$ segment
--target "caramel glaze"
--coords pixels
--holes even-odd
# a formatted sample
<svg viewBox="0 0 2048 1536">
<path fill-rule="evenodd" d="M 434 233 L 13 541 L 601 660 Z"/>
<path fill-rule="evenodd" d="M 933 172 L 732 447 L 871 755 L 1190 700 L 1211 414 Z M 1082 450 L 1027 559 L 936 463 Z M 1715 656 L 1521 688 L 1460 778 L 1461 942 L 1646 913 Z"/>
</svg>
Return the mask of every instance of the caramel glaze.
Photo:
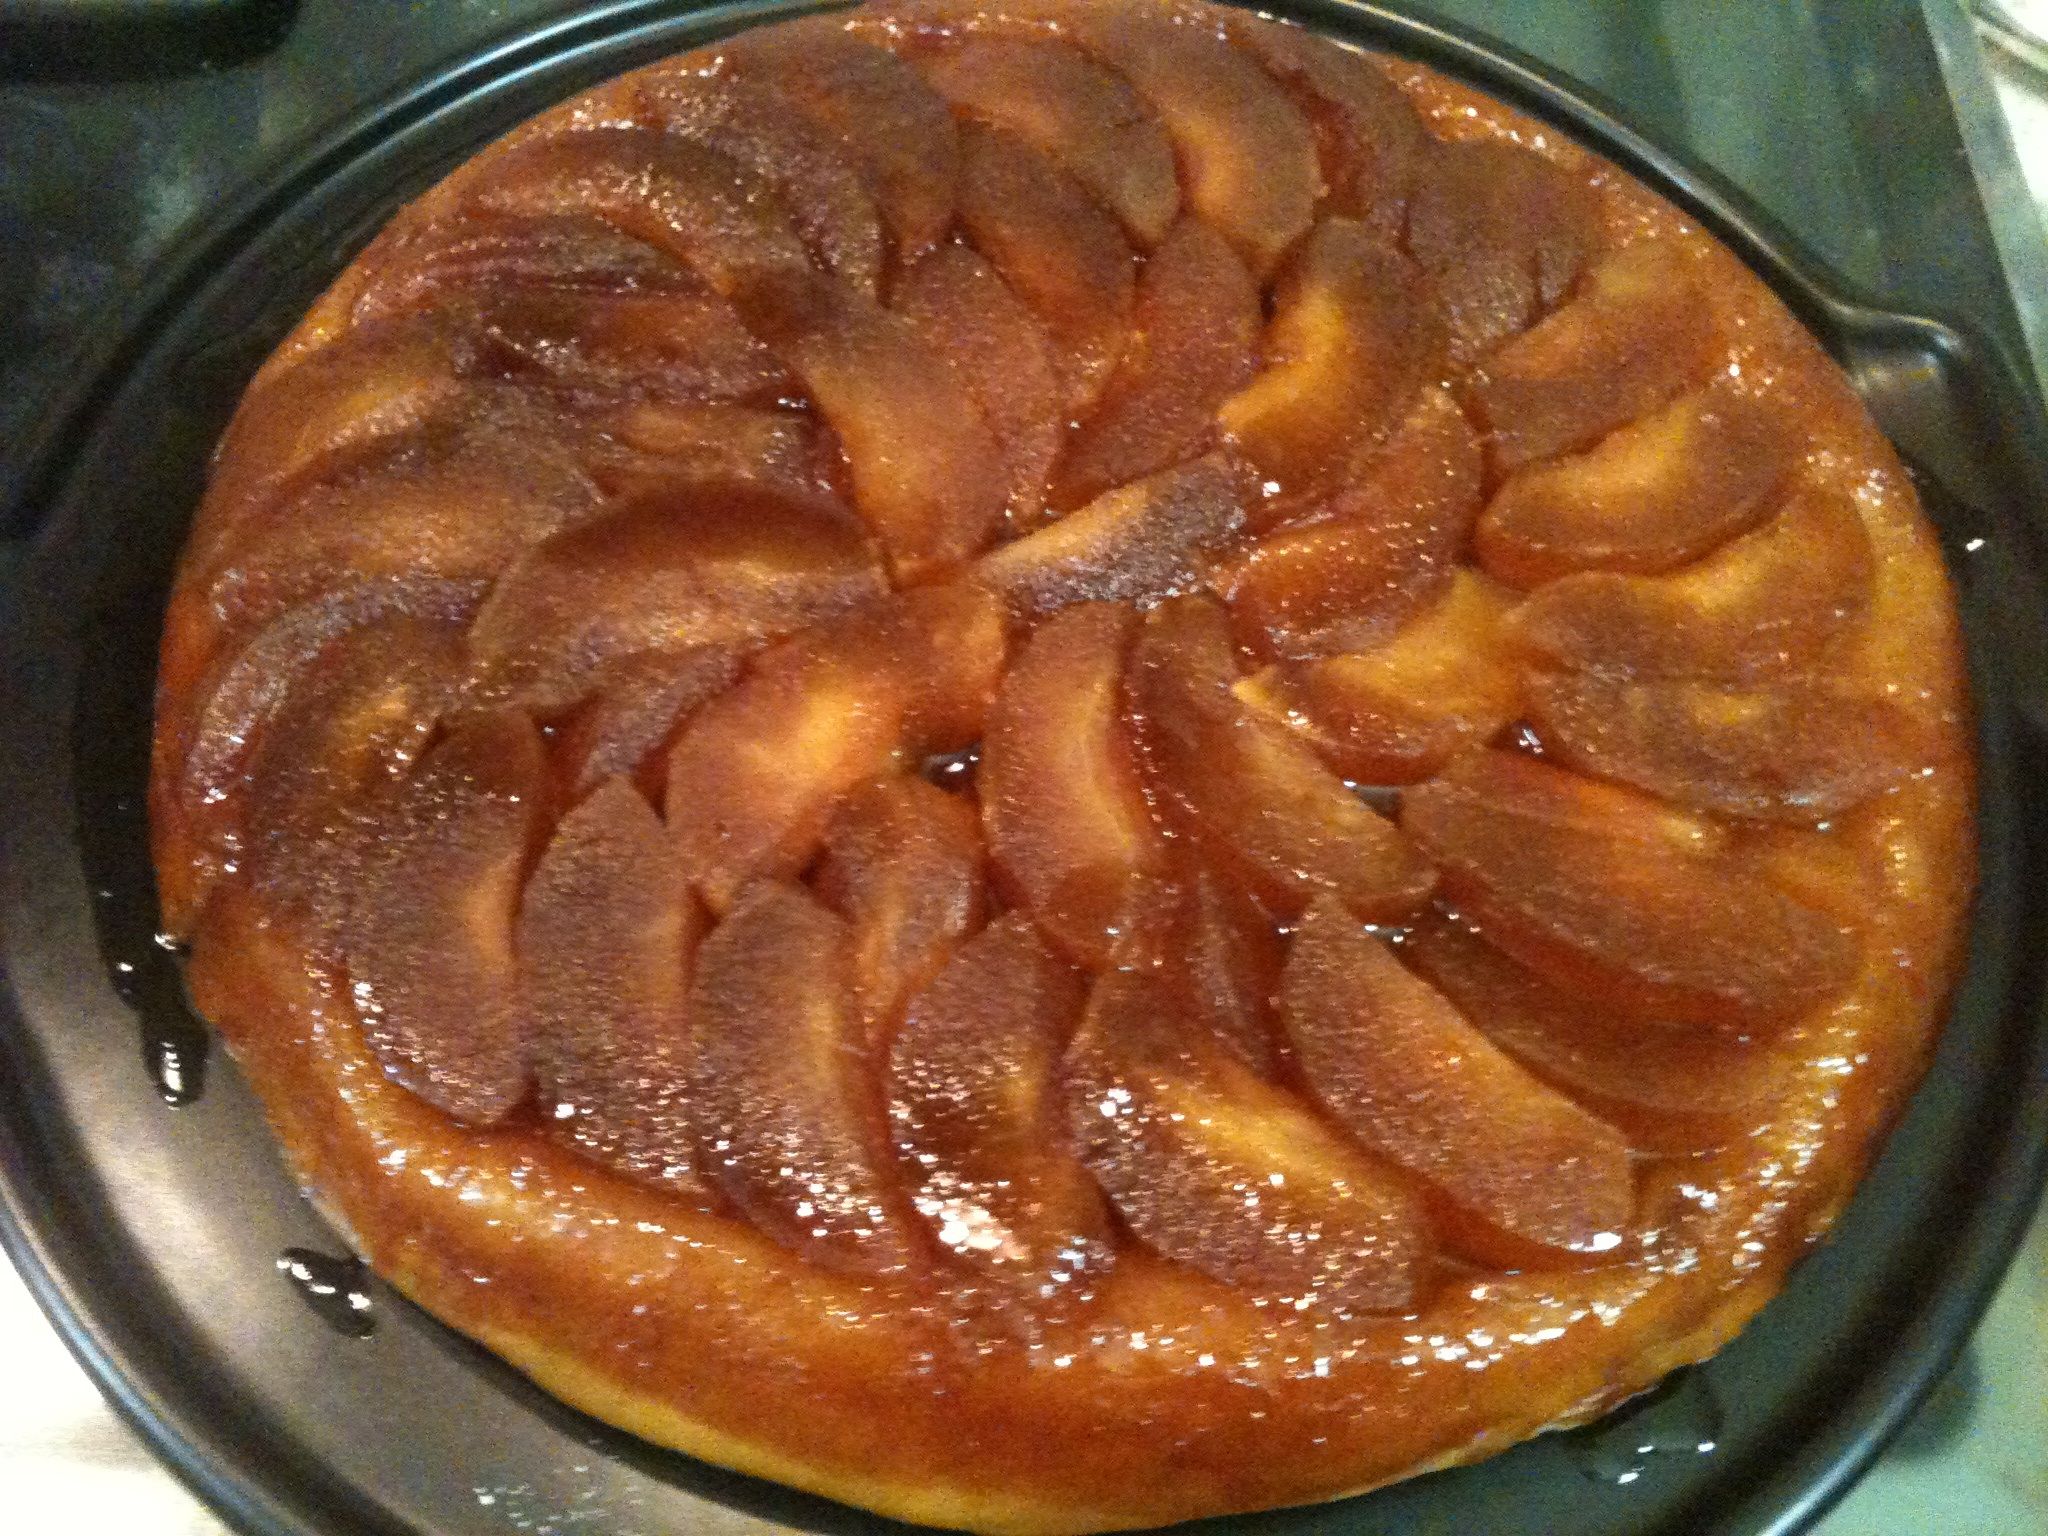
<svg viewBox="0 0 2048 1536">
<path fill-rule="evenodd" d="M 199 579 L 233 549 L 234 440 L 196 529 L 164 643 L 154 834 L 169 907 L 186 909 L 193 995 L 252 1081 L 294 1166 L 381 1274 L 439 1318 L 477 1338 L 568 1401 L 641 1435 L 726 1465 L 919 1522 L 1023 1533 L 1124 1528 L 1335 1497 L 1496 1451 L 1543 1428 L 1586 1420 L 1727 1341 L 1838 1214 L 1922 1065 L 1956 969 L 1971 880 L 1972 781 L 1957 631 L 1943 566 L 1903 471 L 1838 372 L 1756 278 L 1673 209 L 1555 132 L 1419 67 L 1387 59 L 1386 70 L 1438 138 L 1520 145 L 1590 192 L 1608 249 L 1660 242 L 1690 262 L 1743 387 L 1767 399 L 1806 446 L 1796 473 L 1851 504 L 1871 543 L 1869 606 L 1835 669 L 1878 690 L 1915 728 L 1917 771 L 1820 827 L 1725 823 L 1729 857 L 1859 935 L 1861 963 L 1852 985 L 1825 1006 L 1750 1042 L 1771 1094 L 1693 1148 L 1636 1149 L 1637 1213 L 1619 1249 L 1575 1267 L 1489 1271 L 1440 1255 L 1406 1315 L 1346 1315 L 1276 1304 L 1167 1261 L 1122 1234 L 1116 1264 L 1074 1313 L 1014 1326 L 975 1284 L 923 1263 L 894 1274 L 839 1273 L 805 1262 L 687 1182 L 662 1188 L 602 1168 L 521 1115 L 489 1129 L 465 1128 L 390 1078 L 359 1030 L 346 976 L 318 939 L 322 896 L 279 902 L 230 870 L 193 884 L 206 846 L 174 791 L 224 631 Z M 569 127 L 624 119 L 633 88 L 718 60 L 714 48 L 631 75 L 524 125 L 421 199 L 339 280 L 259 374 L 252 400 L 343 337 L 381 254 L 452 206 L 518 147 Z M 1028 5 L 1014 13 L 904 8 L 828 23 L 902 47 L 954 27 L 1056 35 L 1059 11 Z M 446 610 L 460 621 L 475 595 L 451 591 Z"/>
</svg>

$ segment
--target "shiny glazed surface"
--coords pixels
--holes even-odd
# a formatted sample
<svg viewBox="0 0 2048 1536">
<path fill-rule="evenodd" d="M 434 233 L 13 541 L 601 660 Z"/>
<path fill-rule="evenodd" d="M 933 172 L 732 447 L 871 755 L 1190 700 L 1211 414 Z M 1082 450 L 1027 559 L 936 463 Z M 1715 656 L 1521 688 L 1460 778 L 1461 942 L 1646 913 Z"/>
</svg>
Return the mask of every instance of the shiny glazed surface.
<svg viewBox="0 0 2048 1536">
<path fill-rule="evenodd" d="M 1220 11 L 1031 5 L 1000 13 L 901 7 L 771 29 L 624 78 L 518 130 L 398 217 L 263 370 L 237 416 L 183 566 L 166 637 L 153 808 L 167 915 L 192 940 L 194 993 L 243 1060 L 300 1171 L 399 1286 L 584 1408 L 693 1453 L 918 1520 L 1012 1530 L 1087 1530 L 1336 1496 L 1592 1414 L 1727 1338 L 1837 1209 L 1925 1055 L 1967 902 L 1969 777 L 1948 589 L 1904 475 L 1831 366 L 1749 274 L 1614 170 L 1449 83 Z M 920 775 L 926 760 L 970 748 L 973 772 Z"/>
</svg>

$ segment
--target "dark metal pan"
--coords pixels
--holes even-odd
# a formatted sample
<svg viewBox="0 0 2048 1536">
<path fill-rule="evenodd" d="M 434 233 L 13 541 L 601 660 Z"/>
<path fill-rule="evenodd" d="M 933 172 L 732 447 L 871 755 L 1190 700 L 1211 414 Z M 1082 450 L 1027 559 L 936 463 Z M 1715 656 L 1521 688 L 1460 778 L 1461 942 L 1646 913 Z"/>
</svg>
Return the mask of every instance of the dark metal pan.
<svg viewBox="0 0 2048 1536">
<path fill-rule="evenodd" d="M 103 357 L 54 408 L 27 479 L 30 537 L 15 551 L 0 687 L 0 1237 L 60 1330 L 118 1407 L 190 1485 L 238 1528 L 269 1536 L 368 1536 L 372 1533 L 878 1531 L 885 1522 L 650 1448 L 554 1403 L 509 1369 L 329 1256 L 345 1254 L 283 1173 L 254 1100 L 184 1007 L 174 960 L 156 945 L 143 813 L 151 684 L 164 589 L 213 444 L 253 366 L 385 216 L 492 135 L 557 99 L 628 67 L 802 6 L 621 1 L 524 35 L 404 90 L 220 215 L 107 330 Z M 1638 137 L 1583 91 L 1462 33 L 1345 0 L 1298 0 L 1284 11 L 1333 35 L 1422 59 L 1563 127 L 1689 210 L 1752 264 L 1828 345 L 1920 473 L 1960 587 L 1982 733 L 1982 879 L 1971 962 L 1932 1072 L 1837 1231 L 1747 1332 L 1713 1361 L 1605 1422 L 1346 1503 L 1216 1523 L 1237 1533 L 1486 1532 L 1493 1536 L 1779 1536 L 1810 1526 L 1870 1461 L 1965 1342 L 2011 1253 L 2048 1169 L 2048 1028 L 2043 1028 L 2041 954 L 2048 931 L 2047 429 L 2009 364 L 1961 329 L 1856 303 L 1736 194 Z"/>
</svg>

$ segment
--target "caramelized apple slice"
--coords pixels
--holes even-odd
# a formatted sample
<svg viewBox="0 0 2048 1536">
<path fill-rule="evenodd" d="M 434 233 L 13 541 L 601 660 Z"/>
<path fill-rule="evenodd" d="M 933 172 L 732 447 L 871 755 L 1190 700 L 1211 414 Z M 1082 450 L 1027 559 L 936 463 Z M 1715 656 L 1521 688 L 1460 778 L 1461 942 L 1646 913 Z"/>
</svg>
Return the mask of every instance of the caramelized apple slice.
<svg viewBox="0 0 2048 1536">
<path fill-rule="evenodd" d="M 1618 1250 L 1633 1212 L 1634 1194 L 1628 1148 L 1616 1131 L 1522 1070 L 1435 989 L 1403 968 L 1383 943 L 1332 900 L 1313 905 L 1294 937 L 1280 989 L 1280 1014 L 1310 1092 L 1332 1117 L 1366 1147 L 1422 1178 L 1453 1214 L 1440 1228 L 1479 1262 L 1514 1266 L 1572 1255 L 1589 1257 Z"/>
<path fill-rule="evenodd" d="M 237 550 L 214 574 L 206 590 L 214 611 L 230 628 L 247 630 L 300 601 L 341 586 L 412 577 L 486 582 L 532 544 L 595 513 L 602 501 L 592 480 L 545 444 L 524 444 L 479 423 L 436 451 L 395 455 L 297 496 L 282 499 L 271 509 L 244 522 Z"/>
<path fill-rule="evenodd" d="M 1104 603 L 1070 607 L 1039 629 L 1020 652 L 991 710 L 978 779 L 991 858 L 1006 897 L 1023 908 L 1066 953 L 1085 964 L 1103 966 L 1141 875 L 1156 865 L 1162 849 L 1142 793 L 1121 709 L 1120 681 L 1131 620 L 1129 610 Z"/>
<path fill-rule="evenodd" d="M 1416 181 L 1407 230 L 1408 250 L 1435 281 L 1448 322 L 1451 360 L 1466 364 L 1507 338 L 1524 331 L 1559 301 L 1580 273 L 1594 244 L 1599 210 L 1587 183 L 1530 151 L 1508 143 L 1476 140 L 1431 144 Z"/>
<path fill-rule="evenodd" d="M 1027 919 L 1010 914 L 965 944 L 912 1001 L 892 1049 L 889 1100 L 895 1143 L 913 1182 L 912 1199 L 948 1259 L 1007 1293 L 1040 1304 L 1084 1296 L 1114 1258 L 1114 1239 L 1094 1180 L 1058 1138 L 1058 1061 L 1085 999 L 1081 979 L 1074 970 L 1043 947 Z"/>
<path fill-rule="evenodd" d="M 1518 642 L 1553 665 L 1705 680 L 1739 680 L 1812 671 L 1869 609 L 1874 571 L 1869 535 L 1850 493 L 1831 487 L 1799 487 L 1773 519 L 1689 568 L 1668 576 L 1636 577 L 1594 572 L 1563 578 L 1532 595 L 1517 615 Z"/>
<path fill-rule="evenodd" d="M 187 855 L 161 864 L 160 894 L 167 931 L 188 933 L 215 881 L 243 869 L 279 896 L 311 894 L 299 880 L 317 880 L 328 860 L 314 855 L 358 802 L 409 766 L 425 747 L 438 714 L 454 698 L 461 671 L 461 625 L 475 601 L 475 589 L 455 584 L 420 582 L 334 593 L 280 616 L 239 653 L 223 659 L 192 695 L 196 702 L 189 724 L 173 734 L 159 725 L 159 776 L 152 787 L 152 820 L 160 840 L 176 829 Z"/>
<path fill-rule="evenodd" d="M 809 412 L 778 408 L 758 408 L 728 403 L 644 399 L 595 410 L 585 418 L 591 431 L 580 446 L 589 473 L 608 494 L 623 501 L 659 496 L 679 486 L 692 489 L 715 483 L 749 489 L 761 496 L 815 500 L 833 493 L 840 456 L 840 446 Z"/>
<path fill-rule="evenodd" d="M 612 776 L 626 773 L 659 803 L 666 783 L 666 753 L 659 750 L 693 711 L 734 683 L 744 658 L 735 647 L 716 645 L 652 651 L 624 658 L 605 668 L 586 703 L 555 729 L 554 752 L 560 778 L 571 798 L 581 797 Z"/>
<path fill-rule="evenodd" d="M 1332 893 L 1368 922 L 1392 919 L 1411 911 L 1428 895 L 1434 877 L 1405 835 L 1349 791 L 1288 729 L 1241 702 L 1231 690 L 1238 676 L 1226 620 L 1220 607 L 1204 598 L 1176 598 L 1151 611 L 1134 651 L 1128 685 L 1151 789 L 1278 912 L 1297 915 L 1317 894 Z"/>
<path fill-rule="evenodd" d="M 733 158 L 703 143 L 652 127 L 608 124 L 528 139 L 493 158 L 490 175 L 469 182 L 461 201 L 466 211 L 527 218 L 591 213 L 676 258 L 702 275 L 714 290 L 729 297 L 767 276 L 809 271 L 809 256 L 780 203 Z"/>
<path fill-rule="evenodd" d="M 687 1006 L 696 1048 L 688 1098 L 698 1128 L 698 1165 L 761 1230 L 811 1263 L 834 1271 L 898 1273 L 916 1263 L 914 1221 L 892 1176 L 884 1129 L 868 1077 L 871 1063 L 852 996 L 846 925 L 797 887 L 764 881 L 751 887 L 701 945 Z"/>
<path fill-rule="evenodd" d="M 1226 543 L 1244 523 L 1240 478 L 1222 458 L 1213 454 L 1113 490 L 1051 524 L 989 553 L 975 567 L 976 580 L 1002 596 L 1019 616 L 1044 615 L 1074 602 L 1153 598 L 1193 585 L 1202 571 L 1204 554 Z"/>
<path fill-rule="evenodd" d="M 1274 292 L 1274 314 L 1263 343 L 1264 369 L 1250 385 L 1224 402 L 1217 417 L 1226 438 L 1259 472 L 1270 496 L 1298 506 L 1334 485 L 1359 450 L 1398 421 L 1419 388 L 1431 378 L 1442 355 L 1442 328 L 1420 272 L 1404 257 L 1357 222 L 1329 217 L 1319 224 L 1290 262 Z"/>
<path fill-rule="evenodd" d="M 737 77 L 662 70 L 634 78 L 636 113 L 672 134 L 699 141 L 724 154 L 776 193 L 817 265 L 869 298 L 877 295 L 883 263 L 882 233 L 876 203 L 835 139 L 805 116 L 790 112 L 785 98 L 760 83 Z"/>
<path fill-rule="evenodd" d="M 1257 279 L 1269 279 L 1285 254 L 1308 230 L 1322 186 L 1310 124 L 1268 74 L 1206 27 L 1119 6 L 1080 13 L 1074 21 L 1077 35 L 1130 81 L 1150 105 L 1174 142 L 1190 210 L 1232 243 Z"/>
<path fill-rule="evenodd" d="M 1672 679 L 1632 680 L 1608 673 L 1572 672 L 1531 677 L 1527 708 L 1548 753 L 1584 771 L 1633 786 L 1694 810 L 1797 824 L 1812 824 L 1838 815 L 1904 778 L 1919 763 L 1917 734 L 1903 711 L 1883 697 L 1827 680 L 1792 676 L 1755 687 L 1730 687 Z"/>
<path fill-rule="evenodd" d="M 502 1119 L 525 1097 L 531 1076 L 533 1038 L 516 996 L 512 925 L 529 852 L 540 825 L 546 771 L 538 732 L 523 716 L 507 712 L 481 716 L 452 730 L 398 789 L 382 822 L 382 837 L 364 841 L 342 939 L 350 993 L 365 1041 L 389 1077 L 464 1123 L 486 1125 Z"/>
<path fill-rule="evenodd" d="M 1386 451 L 1336 493 L 1322 516 L 1251 540 L 1243 555 L 1216 576 L 1215 585 L 1227 596 L 1240 642 L 1285 657 L 1313 657 L 1372 648 L 1442 592 L 1479 508 L 1481 463 L 1477 439 L 1446 390 L 1428 389 Z"/>
<path fill-rule="evenodd" d="M 1469 401 L 1489 431 L 1489 452 L 1496 474 L 1507 475 L 1529 463 L 1585 449 L 1609 432 L 1653 411 L 1713 371 L 1719 339 L 1691 269 L 1692 257 L 1670 245 L 1650 240 L 1623 250 L 1592 269 L 1579 297 L 1493 355 L 1471 385 Z"/>
<path fill-rule="evenodd" d="M 1046 329 L 977 253 L 965 246 L 948 245 L 921 260 L 899 283 L 894 303 L 958 375 L 977 404 L 1001 448 L 1006 473 L 1008 521 L 1013 531 L 1026 531 L 1042 520 L 1047 478 L 1061 442 L 1063 398 L 1054 367 L 1053 343 Z"/>
<path fill-rule="evenodd" d="M 787 373 L 759 339 L 747 330 L 732 303 L 681 272 L 664 286 L 619 293 L 546 292 L 493 295 L 469 307 L 471 370 L 557 391 L 579 404 L 601 401 L 774 400 L 795 390 Z"/>
<path fill-rule="evenodd" d="M 1827 918 L 1744 873 L 1729 857 L 1711 851 L 1713 830 L 1651 800 L 1513 753 L 1483 752 L 1458 760 L 1439 778 L 1406 793 L 1401 824 L 1438 865 L 1446 897 L 1493 942 L 1557 984 L 1602 1004 L 1737 1033 L 1786 1023 L 1839 995 L 1855 977 L 1860 961 L 1857 943 Z"/>
<path fill-rule="evenodd" d="M 1234 32 L 1288 91 L 1314 128 L 1328 210 L 1361 221 L 1387 239 L 1397 237 L 1406 223 L 1408 202 L 1431 144 L 1430 136 L 1399 87 L 1369 58 L 1296 26 L 1234 17 Z"/>
<path fill-rule="evenodd" d="M 1476 552 L 1490 575 L 1527 589 L 1581 570 L 1654 575 L 1691 563 L 1769 515 L 1774 494 L 1793 468 L 1798 447 L 1782 422 L 1759 401 L 1719 383 L 1688 391 L 1662 410 L 1615 432 L 1586 453 L 1524 468 L 1511 477 L 1488 505 L 1476 529 Z"/>
<path fill-rule="evenodd" d="M 767 83 L 838 141 L 860 169 L 893 238 L 897 263 L 906 266 L 943 240 L 953 219 L 959 175 L 959 150 L 955 122 L 946 105 L 917 72 L 881 48 L 848 35 L 837 18 L 823 17 L 746 33 L 722 46 L 724 55 L 742 77 Z"/>
<path fill-rule="evenodd" d="M 1008 135 L 970 124 L 962 129 L 961 227 L 971 241 L 1047 326 L 1059 343 L 1068 403 L 1079 404 L 1095 397 L 1125 344 L 1135 281 L 1132 251 L 1114 220 L 1086 194 L 1080 184 L 1039 151 Z"/>
<path fill-rule="evenodd" d="M 526 887 L 516 931 L 520 996 L 534 1048 L 537 1104 L 554 1129 L 601 1162 L 646 1183 L 694 1192 L 695 1141 L 688 1105 L 687 974 L 703 923 L 658 819 L 628 780 L 614 777 L 562 820 Z"/>
<path fill-rule="evenodd" d="M 471 635 L 475 679 L 482 697 L 511 699 L 540 712 L 559 710 L 577 701 L 609 663 L 643 651 L 704 646 L 745 648 L 872 600 L 887 590 L 879 564 L 863 529 L 842 507 L 822 497 L 772 496 L 744 486 L 681 484 L 550 539 L 506 572 L 477 616 Z"/>
<path fill-rule="evenodd" d="M 1000 612 L 986 594 L 967 588 L 924 589 L 885 606 L 802 633 L 756 658 L 741 683 L 697 712 L 678 737 L 669 759 L 666 818 L 687 868 L 714 913 L 727 909 L 742 883 L 759 876 L 795 875 L 810 861 L 837 802 L 857 785 L 891 770 L 901 756 L 964 746 L 976 739 L 1003 668 L 1005 640 Z"/>
<path fill-rule="evenodd" d="M 1642 1150 L 1683 1156 L 1743 1135 L 1772 1114 L 1779 1060 L 1755 1043 L 1726 1040 L 1612 1014 L 1550 984 L 1485 941 L 1464 924 L 1432 911 L 1412 928 L 1399 953 L 1495 1044 L 1532 1074 L 1585 1102 Z"/>
<path fill-rule="evenodd" d="M 911 321 L 835 284 L 816 280 L 757 291 L 747 317 L 787 360 L 842 443 L 850 472 L 855 506 L 884 546 L 899 581 L 915 581 L 969 558 L 986 544 L 998 528 L 1006 495 L 1002 457 L 978 409 L 953 382 L 950 371 Z"/>
<path fill-rule="evenodd" d="M 954 108 L 1028 143 L 1057 162 L 1122 222 L 1132 239 L 1145 248 L 1159 244 L 1172 224 L 1180 201 L 1172 144 L 1129 85 L 1069 45 L 1053 39 L 969 35 L 925 63 L 925 77 Z"/>
<path fill-rule="evenodd" d="M 1165 984 L 1178 1017 L 1264 1079 L 1274 1079 L 1282 1062 L 1271 1016 L 1285 950 L 1281 939 L 1268 916 L 1237 886 L 1192 857 L 1170 860 L 1170 876 L 1139 881 L 1128 904 L 1125 930 L 1113 953 L 1118 968 L 1150 970 Z"/>
<path fill-rule="evenodd" d="M 237 545 L 243 524 L 266 510 L 282 488 L 299 487 L 333 473 L 451 413 L 470 391 L 454 372 L 445 325 L 428 320 L 363 329 L 318 350 L 304 361 L 259 381 L 242 400 L 215 456 L 218 468 L 185 558 L 187 569 L 206 571 Z"/>
<path fill-rule="evenodd" d="M 351 316 L 356 324 L 431 307 L 448 294 L 553 292 L 600 293 L 688 291 L 702 286 L 672 256 L 589 215 L 568 213 L 528 217 L 487 215 L 389 227 L 364 256 L 372 273 L 354 298 Z"/>
<path fill-rule="evenodd" d="M 1240 700 L 1296 729 L 1341 776 L 1355 783 L 1382 785 L 1418 782 L 1439 770 L 1459 749 L 1485 743 L 1518 714 L 1522 697 L 1521 666 L 1505 639 L 1505 619 L 1512 605 L 1503 589 L 1461 568 L 1439 603 L 1374 651 L 1278 665 L 1241 680 L 1234 688 Z"/>
<path fill-rule="evenodd" d="M 1055 501 L 1066 507 L 1183 460 L 1207 445 L 1219 405 L 1251 378 L 1256 362 L 1262 318 L 1259 291 L 1226 241 L 1198 220 L 1184 218 L 1147 263 L 1138 284 L 1131 340 L 1099 403 L 1073 435 L 1061 465 Z"/>
<path fill-rule="evenodd" d="M 1081 1025 L 1066 1055 L 1063 1098 L 1068 1139 L 1138 1238 L 1170 1259 L 1275 1303 L 1337 1313 L 1400 1311 L 1411 1305 L 1428 1267 L 1428 1233 L 1416 1200 L 1398 1177 L 1376 1165 L 1293 1096 L 1266 1083 L 1220 1048 L 1174 1032 L 1173 996 L 1158 976 L 1144 971 L 1111 971 L 1095 981 Z"/>
<path fill-rule="evenodd" d="M 852 935 L 850 965 L 856 1005 L 877 1042 L 894 1027 L 908 998 L 937 973 L 960 940 L 980 926 L 984 917 L 982 849 L 978 818 L 972 805 L 914 776 L 881 779 L 849 798 L 825 835 L 822 859 L 814 879 L 814 892 L 849 923 Z"/>
</svg>

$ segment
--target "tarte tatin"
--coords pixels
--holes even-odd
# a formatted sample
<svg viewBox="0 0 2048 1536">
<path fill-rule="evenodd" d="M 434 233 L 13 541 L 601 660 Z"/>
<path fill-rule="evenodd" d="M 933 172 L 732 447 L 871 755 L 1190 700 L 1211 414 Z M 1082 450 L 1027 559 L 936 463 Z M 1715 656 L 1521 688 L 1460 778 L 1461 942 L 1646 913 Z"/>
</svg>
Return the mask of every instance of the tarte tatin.
<svg viewBox="0 0 2048 1536">
<path fill-rule="evenodd" d="M 1942 563 L 1904 472 L 1836 369 L 1752 273 L 1670 206 L 1558 134 L 1420 67 L 1196 3 L 912 0 L 762 28 L 619 78 L 522 125 L 400 212 L 259 371 L 227 434 L 179 572 L 164 636 L 152 800 L 161 899 L 198 999 L 259 1093 L 292 1165 L 382 1277 L 576 1406 L 664 1446 L 909 1520 L 999 1533 L 1080 1533 L 1342 1497 L 1590 1418 L 1730 1339 L 1837 1214 L 1924 1064 L 1955 969 L 1971 885 L 1972 778 L 1955 614 Z"/>
</svg>

